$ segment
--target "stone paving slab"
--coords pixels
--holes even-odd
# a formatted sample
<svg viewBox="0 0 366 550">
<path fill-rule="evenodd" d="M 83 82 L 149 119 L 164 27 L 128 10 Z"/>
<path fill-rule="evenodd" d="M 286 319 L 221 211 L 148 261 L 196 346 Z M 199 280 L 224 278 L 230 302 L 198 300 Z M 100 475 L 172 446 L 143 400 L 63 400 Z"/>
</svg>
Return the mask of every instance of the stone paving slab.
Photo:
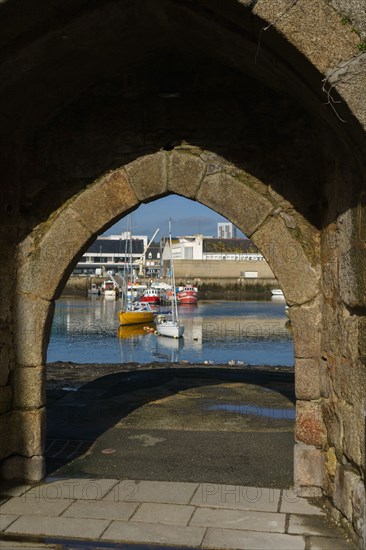
<svg viewBox="0 0 366 550">
<path fill-rule="evenodd" d="M 129 520 L 139 505 L 138 503 L 123 502 L 103 501 L 80 500 L 73 503 L 62 515 L 62 517 L 87 518 L 118 520 Z"/>
<path fill-rule="evenodd" d="M 125 480 L 116 485 L 104 498 L 104 500 L 143 502 L 170 503 L 171 504 L 189 504 L 192 497 L 198 486 L 196 483 L 172 482 L 146 481 L 141 481 Z"/>
<path fill-rule="evenodd" d="M 199 547 L 203 539 L 205 532 L 205 528 L 195 527 L 146 523 L 134 522 L 122 522 L 114 521 L 105 532 L 102 537 L 102 540 L 120 540 L 130 542 L 136 541 L 148 543 L 165 544 L 169 544 Z"/>
<path fill-rule="evenodd" d="M 282 492 L 278 489 L 250 487 L 231 485 L 205 484 L 200 485 L 190 504 L 200 506 L 259 511 L 277 512 L 281 493 Z"/>
<path fill-rule="evenodd" d="M 29 484 L 21 484 L 21 485 L 3 481 L 1 482 L 0 493 L 0 498 L 3 497 L 11 497 L 20 496 L 30 489 L 33 486 Z"/>
<path fill-rule="evenodd" d="M 307 499 L 295 496 L 290 499 L 286 499 L 283 495 L 280 510 L 281 513 L 297 514 L 302 515 L 320 515 L 325 516 L 325 511 L 318 506 L 309 502 Z"/>
<path fill-rule="evenodd" d="M 6 540 L 8 541 L 0 541 L 0 549 L 3 550 L 59 550 L 59 546 L 54 544 L 44 544 L 34 543 L 26 542 L 28 543 L 21 542 L 17 542 Z"/>
<path fill-rule="evenodd" d="M 285 529 L 286 514 L 251 511 L 210 509 L 205 508 L 196 510 L 190 522 L 190 525 L 209 527 L 255 531 L 273 532 L 284 533 Z"/>
<path fill-rule="evenodd" d="M 355 550 L 356 547 L 350 542 L 346 541 L 345 539 L 324 537 L 318 537 L 312 536 L 308 538 L 309 542 L 308 549 L 311 550 Z"/>
<path fill-rule="evenodd" d="M 325 536 L 334 537 L 335 527 L 322 516 L 298 515 L 290 515 L 289 519 L 288 534 L 297 534 L 318 535 Z"/>
<path fill-rule="evenodd" d="M 95 542 L 102 541 L 113 543 L 160 544 L 206 548 L 265 550 L 269 549 L 289 550 L 354 550 L 353 545 L 343 538 L 342 531 L 332 524 L 316 501 L 309 501 L 276 489 L 193 483 L 123 480 L 64 479 L 32 487 L 18 497 L 9 498 L 0 507 L 0 525 L 4 536 L 28 536 L 61 537 Z M 0 548 L 6 548 L 4 541 L 0 541 Z"/>
<path fill-rule="evenodd" d="M 60 537 L 77 538 L 98 539 L 109 524 L 111 520 L 69 518 L 40 516 L 35 519 L 35 516 L 26 515 L 18 518 L 11 526 L 6 529 L 6 533 L 34 535 L 43 535 L 51 537 Z"/>
<path fill-rule="evenodd" d="M 47 501 L 61 499 L 66 499 L 70 500 L 81 499 L 85 499 L 98 500 L 103 498 L 113 487 L 117 485 L 118 480 L 112 479 L 99 479 L 85 478 L 75 479 L 63 479 L 44 483 L 34 486 L 26 492 L 25 497 L 26 498 L 32 494 L 41 501 L 43 499 Z"/>
<path fill-rule="evenodd" d="M 16 515 L 8 514 L 0 514 L 0 531 L 2 531 L 6 530 L 8 526 L 16 520 L 19 516 L 15 514 Z M 1 547 L 1 541 L 0 543 L 0 549 Z"/>
<path fill-rule="evenodd" d="M 158 523 L 178 525 L 187 525 L 192 515 L 195 510 L 195 506 L 183 505 L 165 504 L 147 503 L 143 503 L 134 515 L 132 519 L 134 521 L 138 521 L 150 523 Z"/>
<path fill-rule="evenodd" d="M 302 536 L 272 533 L 266 533 L 225 529 L 213 528 L 209 528 L 202 543 L 202 548 L 246 550 L 305 550 L 305 541 Z"/>
<path fill-rule="evenodd" d="M 12 498 L 4 504 L 0 506 L 0 514 L 31 515 L 59 516 L 69 505 L 69 501 L 65 499 L 55 499 L 53 500 L 41 498 L 37 498 L 37 495 L 33 493 L 27 493 L 22 496 Z"/>
</svg>

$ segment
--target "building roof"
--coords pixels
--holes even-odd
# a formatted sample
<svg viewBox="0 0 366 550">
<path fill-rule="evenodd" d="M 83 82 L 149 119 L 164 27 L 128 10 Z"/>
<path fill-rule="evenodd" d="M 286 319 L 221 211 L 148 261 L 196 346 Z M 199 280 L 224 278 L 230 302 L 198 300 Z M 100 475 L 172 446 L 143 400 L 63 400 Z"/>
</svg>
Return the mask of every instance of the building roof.
<svg viewBox="0 0 366 550">
<path fill-rule="evenodd" d="M 147 251 L 146 252 L 146 258 L 148 259 L 160 259 L 160 255 L 159 258 L 158 258 L 158 254 L 161 254 L 161 248 L 159 243 L 157 243 L 153 242 L 149 247 Z M 149 255 L 149 253 L 153 254 L 151 258 L 148 257 Z"/>
<path fill-rule="evenodd" d="M 259 251 L 255 245 L 248 239 L 238 238 L 228 239 L 214 238 L 209 239 L 203 239 L 203 253 L 259 253 Z"/>
<path fill-rule="evenodd" d="M 104 239 L 98 239 L 90 246 L 85 254 L 91 253 L 104 254 L 115 254 L 121 255 L 130 254 L 131 249 L 130 247 L 132 243 L 132 254 L 138 254 L 142 255 L 144 250 L 144 241 L 141 239 L 134 239 L 134 237 L 131 241 L 123 239 L 116 240 Z"/>
</svg>

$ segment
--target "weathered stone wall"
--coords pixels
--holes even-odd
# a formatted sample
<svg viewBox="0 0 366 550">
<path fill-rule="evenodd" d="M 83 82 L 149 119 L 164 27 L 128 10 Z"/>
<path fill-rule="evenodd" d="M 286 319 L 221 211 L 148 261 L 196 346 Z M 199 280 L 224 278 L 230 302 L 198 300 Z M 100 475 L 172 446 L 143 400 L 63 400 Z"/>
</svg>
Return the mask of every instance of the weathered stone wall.
<svg viewBox="0 0 366 550">
<path fill-rule="evenodd" d="M 325 446 L 326 454 L 324 473 L 324 486 L 327 493 L 333 495 L 333 501 L 336 507 L 334 514 L 338 520 L 347 520 L 353 524 L 359 536 L 365 538 L 366 499 L 365 494 L 365 414 L 366 410 L 365 313 L 366 286 L 365 239 L 366 224 L 364 222 L 365 208 L 361 200 L 359 205 L 340 217 L 336 224 L 331 224 L 324 230 L 322 240 L 324 299 L 323 313 L 324 323 L 321 342 L 321 364 L 323 380 L 321 389 L 323 414 L 328 431 L 328 438 Z"/>
<path fill-rule="evenodd" d="M 15 365 L 14 348 L 15 350 L 12 319 L 13 302 L 15 293 L 16 281 L 16 274 L 13 250 L 5 244 L 9 236 L 14 229 L 10 224 L 1 229 L 2 244 L 1 248 L 2 256 L 2 261 L 0 265 L 1 282 L 0 289 L 0 400 L 0 431 L 2 444 L 0 446 L 0 459 L 4 458 L 10 453 L 12 448 L 11 441 L 13 437 L 13 429 L 15 417 L 13 411 L 13 391 L 11 381 Z"/>
<path fill-rule="evenodd" d="M 358 0 L 226 0 L 222 2 L 177 2 L 170 0 L 109 2 L 82 0 L 61 3 L 41 0 L 31 14 L 25 0 L 0 2 L 0 151 L 2 174 L 1 275 L 0 412 L 2 476 L 37 480 L 43 475 L 44 401 L 44 364 L 54 299 L 58 297 L 75 263 L 97 233 L 140 204 L 172 192 L 200 201 L 228 218 L 250 236 L 267 259 L 290 304 L 295 341 L 297 409 L 295 481 L 304 491 L 325 493 L 343 518 L 366 544 L 364 483 L 365 475 L 365 211 L 366 105 L 364 99 L 366 69 L 364 2 Z"/>
</svg>

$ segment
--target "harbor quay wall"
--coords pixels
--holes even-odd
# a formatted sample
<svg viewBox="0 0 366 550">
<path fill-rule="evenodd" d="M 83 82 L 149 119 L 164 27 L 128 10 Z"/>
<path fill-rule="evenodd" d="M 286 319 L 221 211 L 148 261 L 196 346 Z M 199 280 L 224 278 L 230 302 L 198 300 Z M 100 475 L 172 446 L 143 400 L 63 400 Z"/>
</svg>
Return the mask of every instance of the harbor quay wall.
<svg viewBox="0 0 366 550">
<path fill-rule="evenodd" d="M 266 285 L 273 282 L 278 285 L 274 275 L 266 261 L 254 261 L 244 260 L 238 261 L 221 259 L 223 260 L 174 260 L 174 268 L 176 280 L 183 279 L 196 281 L 201 279 L 206 282 L 216 282 L 219 284 L 225 284 L 229 279 L 231 285 L 233 281 L 245 284 L 246 280 L 265 281 Z M 166 266 L 164 266 L 164 271 L 166 274 Z"/>
<path fill-rule="evenodd" d="M 91 283 L 99 282 L 95 280 L 97 278 L 83 277 L 71 277 L 67 282 L 62 293 L 62 297 L 71 296 L 87 296 Z M 100 283 L 103 281 L 100 277 Z"/>
<path fill-rule="evenodd" d="M 179 287 L 189 282 L 198 286 L 200 291 L 200 295 L 204 294 L 204 297 L 211 297 L 215 294 L 218 298 L 226 296 L 227 291 L 232 295 L 242 296 L 243 292 L 256 293 L 262 293 L 267 290 L 270 296 L 270 289 L 274 288 L 278 286 L 278 282 L 274 277 L 248 278 L 233 276 L 218 277 L 213 275 L 209 276 L 199 276 L 185 273 L 176 278 L 176 282 Z M 100 277 L 74 276 L 68 280 L 63 290 L 61 297 L 86 297 L 89 289 L 92 283 L 101 284 L 104 279 Z M 149 279 L 143 282 L 149 283 L 151 280 Z"/>
</svg>

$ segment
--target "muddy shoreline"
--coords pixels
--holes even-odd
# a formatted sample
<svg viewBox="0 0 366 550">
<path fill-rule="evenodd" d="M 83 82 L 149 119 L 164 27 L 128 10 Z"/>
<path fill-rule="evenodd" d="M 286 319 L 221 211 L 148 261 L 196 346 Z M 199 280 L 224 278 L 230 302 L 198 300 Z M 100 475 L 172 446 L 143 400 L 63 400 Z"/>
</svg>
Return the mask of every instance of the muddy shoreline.
<svg viewBox="0 0 366 550">
<path fill-rule="evenodd" d="M 75 389 L 104 376 L 117 373 L 122 373 L 151 370 L 178 369 L 198 369 L 215 371 L 216 370 L 230 370 L 238 372 L 256 374 L 261 373 L 264 377 L 268 374 L 279 373 L 288 374 L 290 379 L 294 377 L 294 371 L 293 367 L 282 366 L 256 365 L 240 365 L 193 363 L 183 361 L 175 363 L 167 362 L 154 362 L 145 364 L 137 363 L 114 364 L 86 363 L 85 364 L 59 361 L 47 364 L 46 374 L 47 386 L 47 390 L 56 390 L 64 388 Z"/>
</svg>

